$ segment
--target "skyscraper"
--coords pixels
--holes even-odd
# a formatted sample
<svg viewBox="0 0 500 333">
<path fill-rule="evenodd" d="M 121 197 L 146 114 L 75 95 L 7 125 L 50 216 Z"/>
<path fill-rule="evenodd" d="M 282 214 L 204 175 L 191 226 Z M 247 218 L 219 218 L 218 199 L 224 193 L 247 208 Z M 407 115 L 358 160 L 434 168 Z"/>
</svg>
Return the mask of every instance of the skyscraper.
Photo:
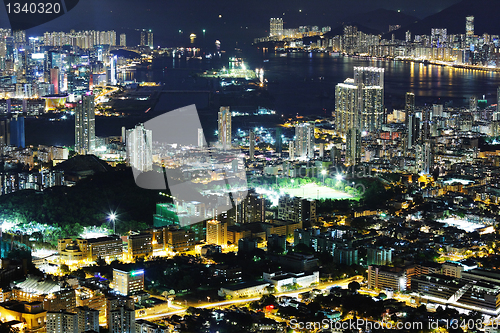
<svg viewBox="0 0 500 333">
<path fill-rule="evenodd" d="M 25 134 L 24 117 L 16 116 L 15 116 L 11 119 L 10 124 L 10 145 L 11 145 L 18 148 L 20 147 L 25 148 Z"/>
<path fill-rule="evenodd" d="M 283 35 L 283 19 L 281 18 L 271 18 L 270 21 L 270 37 L 282 37 Z"/>
<path fill-rule="evenodd" d="M 147 34 L 146 30 L 142 29 L 144 30 L 141 30 L 140 35 L 140 46 L 145 46 L 147 41 Z"/>
<path fill-rule="evenodd" d="M 368 67 L 354 67 L 354 84 L 357 88 L 358 101 L 357 102 L 358 113 L 361 131 L 365 131 L 372 132 L 380 129 L 383 123 L 384 111 L 384 68 Z"/>
<path fill-rule="evenodd" d="M 203 148 L 205 146 L 204 142 L 205 142 L 203 130 L 202 128 L 198 128 L 197 135 L 197 140 L 198 146 L 199 148 Z"/>
<path fill-rule="evenodd" d="M 121 35 L 120 33 L 120 46 L 126 47 L 126 34 L 122 33 Z"/>
<path fill-rule="evenodd" d="M 356 165 L 360 163 L 361 157 L 361 133 L 359 129 L 355 128 L 350 128 L 348 131 L 346 138 L 346 149 L 345 164 L 350 165 Z"/>
<path fill-rule="evenodd" d="M 310 159 L 314 158 L 314 148 L 315 142 L 314 131 L 315 127 L 314 124 L 308 123 L 300 123 L 295 128 L 295 149 L 297 157 L 301 159 Z"/>
<path fill-rule="evenodd" d="M 95 121 L 94 98 L 93 94 L 89 93 L 83 95 L 81 101 L 79 101 L 75 109 L 75 150 L 80 154 L 91 154 L 95 148 Z"/>
<path fill-rule="evenodd" d="M 359 128 L 358 104 L 358 87 L 354 85 L 354 79 L 347 79 L 342 83 L 337 84 L 335 91 L 335 114 L 336 128 L 337 132 L 345 136 L 350 128 Z"/>
<path fill-rule="evenodd" d="M 153 163 L 152 156 L 152 131 L 145 128 L 143 124 L 139 124 L 133 129 L 127 131 L 126 139 L 127 151 L 127 160 L 130 166 L 142 172 L 151 171 Z"/>
<path fill-rule="evenodd" d="M 117 84 L 117 57 L 116 55 L 112 56 L 114 55 L 110 56 L 110 79 L 108 83 L 108 84 L 115 85 Z"/>
<path fill-rule="evenodd" d="M 147 44 L 150 48 L 154 48 L 153 35 L 153 33 L 151 29 L 147 32 Z"/>
<path fill-rule="evenodd" d="M 249 135 L 249 156 L 251 161 L 255 160 L 254 159 L 255 143 L 255 134 L 253 130 L 250 130 Z"/>
<path fill-rule="evenodd" d="M 472 41 L 472 39 L 474 35 L 474 16 L 467 16 L 466 19 L 466 24 L 465 28 L 466 34 L 466 46 L 468 49 Z"/>
<path fill-rule="evenodd" d="M 415 94 L 410 92 L 407 92 L 405 98 L 405 109 L 406 115 L 407 117 L 415 112 Z"/>
<path fill-rule="evenodd" d="M 225 106 L 221 106 L 218 115 L 218 142 L 222 149 L 226 150 L 231 148 L 231 141 L 232 136 L 231 131 L 231 113 L 229 107 Z"/>
<path fill-rule="evenodd" d="M 276 152 L 281 155 L 282 151 L 283 140 L 282 135 L 282 131 L 281 127 L 277 127 L 276 130 L 276 137 L 275 142 L 276 148 Z"/>
<path fill-rule="evenodd" d="M 227 245 L 227 224 L 220 221 L 215 220 L 207 221 L 206 234 L 206 242 L 209 244 L 223 245 Z"/>
</svg>

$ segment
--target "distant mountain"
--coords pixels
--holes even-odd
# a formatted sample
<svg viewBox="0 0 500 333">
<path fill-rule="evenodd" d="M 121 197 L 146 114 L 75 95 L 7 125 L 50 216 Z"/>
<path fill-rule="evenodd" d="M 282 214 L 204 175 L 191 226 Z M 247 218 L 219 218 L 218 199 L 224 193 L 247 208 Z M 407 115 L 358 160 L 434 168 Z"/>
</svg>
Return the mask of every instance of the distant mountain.
<svg viewBox="0 0 500 333">
<path fill-rule="evenodd" d="M 389 32 L 389 25 L 399 25 L 404 26 L 419 21 L 416 17 L 392 10 L 382 9 L 379 9 L 365 13 L 360 14 L 350 17 L 348 21 L 353 21 L 362 23 L 362 25 L 368 28 L 380 31 L 384 33 Z"/>
<path fill-rule="evenodd" d="M 448 34 L 465 34 L 465 17 L 471 15 L 475 17 L 474 24 L 475 28 L 474 33 L 477 35 L 481 35 L 486 32 L 490 34 L 500 34 L 500 20 L 497 18 L 500 11 L 500 1 L 488 0 L 464 0 L 437 13 L 427 17 L 415 23 L 409 24 L 394 32 L 396 39 L 404 39 L 406 30 L 411 31 L 412 35 L 419 34 L 430 34 L 431 28 L 447 28 Z M 385 38 L 390 38 L 390 34 L 386 34 Z"/>
</svg>

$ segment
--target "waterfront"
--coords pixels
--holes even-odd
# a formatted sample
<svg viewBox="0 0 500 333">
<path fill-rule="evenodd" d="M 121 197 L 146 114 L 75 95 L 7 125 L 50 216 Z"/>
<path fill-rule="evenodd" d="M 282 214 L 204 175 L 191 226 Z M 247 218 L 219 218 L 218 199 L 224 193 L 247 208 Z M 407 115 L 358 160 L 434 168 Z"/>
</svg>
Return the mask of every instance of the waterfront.
<svg viewBox="0 0 500 333">
<path fill-rule="evenodd" d="M 461 69 L 436 65 L 392 60 L 377 60 L 337 56 L 331 56 L 327 53 L 291 53 L 284 57 L 252 48 L 239 56 L 243 57 L 250 68 L 263 68 L 265 77 L 268 81 L 267 89 L 271 97 L 268 105 L 260 105 L 276 110 L 277 114 L 286 116 L 303 115 L 330 116 L 335 104 L 334 95 L 335 85 L 353 76 L 353 67 L 358 66 L 372 66 L 385 68 L 385 103 L 387 108 L 403 108 L 405 92 L 415 92 L 417 105 L 437 103 L 458 107 L 468 105 L 468 98 L 473 95 L 480 97 L 484 94 L 489 104 L 496 104 L 496 90 L 500 83 L 500 73 L 485 71 Z M 196 78 L 193 74 L 227 65 L 227 57 L 220 59 L 193 59 L 164 57 L 155 60 L 150 69 L 144 68 L 127 74 L 127 79 L 148 80 L 163 83 L 168 93 L 164 93 L 152 111 L 135 117 L 123 118 L 96 117 L 96 135 L 101 136 L 109 136 L 120 135 L 122 126 L 129 128 L 138 123 L 173 109 L 194 103 L 200 100 L 207 105 L 201 116 L 208 140 L 213 140 L 212 134 L 216 127 L 217 95 L 215 96 L 213 105 L 209 106 L 199 92 L 176 94 L 171 92 L 177 90 L 211 90 L 209 79 Z M 27 119 L 26 142 L 30 144 L 39 144 L 72 145 L 74 138 L 74 120 L 70 118 L 65 121 L 50 122 L 31 119 Z M 251 119 L 241 119 L 241 127 L 236 117 L 234 125 L 243 128 L 266 125 L 271 120 L 262 115 Z M 249 108 L 249 106 L 229 105 L 233 109 Z M 47 134 L 47 129 L 54 133 L 53 137 Z"/>
</svg>

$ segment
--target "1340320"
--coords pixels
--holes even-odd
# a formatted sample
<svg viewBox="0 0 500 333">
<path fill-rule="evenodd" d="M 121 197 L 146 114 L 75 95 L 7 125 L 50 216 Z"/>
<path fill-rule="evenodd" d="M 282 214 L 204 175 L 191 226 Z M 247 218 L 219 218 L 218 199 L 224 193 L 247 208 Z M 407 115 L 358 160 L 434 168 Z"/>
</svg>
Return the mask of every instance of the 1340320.
<svg viewBox="0 0 500 333">
<path fill-rule="evenodd" d="M 14 13 L 15 14 L 23 13 L 28 14 L 56 14 L 60 13 L 61 9 L 61 5 L 57 2 L 53 3 L 48 2 L 44 3 L 44 2 L 20 3 L 15 2 L 13 3 L 7 3 L 6 6 L 8 14 Z"/>
</svg>

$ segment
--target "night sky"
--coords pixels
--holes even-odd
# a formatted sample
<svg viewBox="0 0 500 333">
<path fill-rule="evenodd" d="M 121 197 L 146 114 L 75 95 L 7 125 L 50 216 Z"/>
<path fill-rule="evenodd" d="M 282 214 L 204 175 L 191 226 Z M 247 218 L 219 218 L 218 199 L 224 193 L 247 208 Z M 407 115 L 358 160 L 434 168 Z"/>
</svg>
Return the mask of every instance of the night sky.
<svg viewBox="0 0 500 333">
<path fill-rule="evenodd" d="M 70 12 L 55 20 L 28 31 L 28 35 L 40 34 L 47 31 L 91 30 L 115 30 L 119 33 L 127 33 L 127 45 L 138 44 L 140 35 L 135 29 L 153 29 L 155 36 L 155 45 L 172 46 L 180 39 L 187 39 L 192 32 L 202 37 L 202 29 L 206 29 L 206 40 L 220 39 L 222 43 L 249 42 L 254 38 L 267 35 L 269 17 L 284 17 L 285 28 L 294 28 L 300 25 L 337 26 L 357 13 L 370 11 L 381 8 L 399 10 L 409 15 L 421 18 L 437 12 L 459 1 L 459 0 L 335 0 L 252 0 L 248 1 L 234 0 L 180 0 L 176 1 L 158 0 L 80 0 L 79 4 Z M 8 20 L 3 9 L 0 19 L 4 27 L 8 27 Z M 178 34 L 180 30 L 184 31 L 182 35 Z"/>
</svg>

